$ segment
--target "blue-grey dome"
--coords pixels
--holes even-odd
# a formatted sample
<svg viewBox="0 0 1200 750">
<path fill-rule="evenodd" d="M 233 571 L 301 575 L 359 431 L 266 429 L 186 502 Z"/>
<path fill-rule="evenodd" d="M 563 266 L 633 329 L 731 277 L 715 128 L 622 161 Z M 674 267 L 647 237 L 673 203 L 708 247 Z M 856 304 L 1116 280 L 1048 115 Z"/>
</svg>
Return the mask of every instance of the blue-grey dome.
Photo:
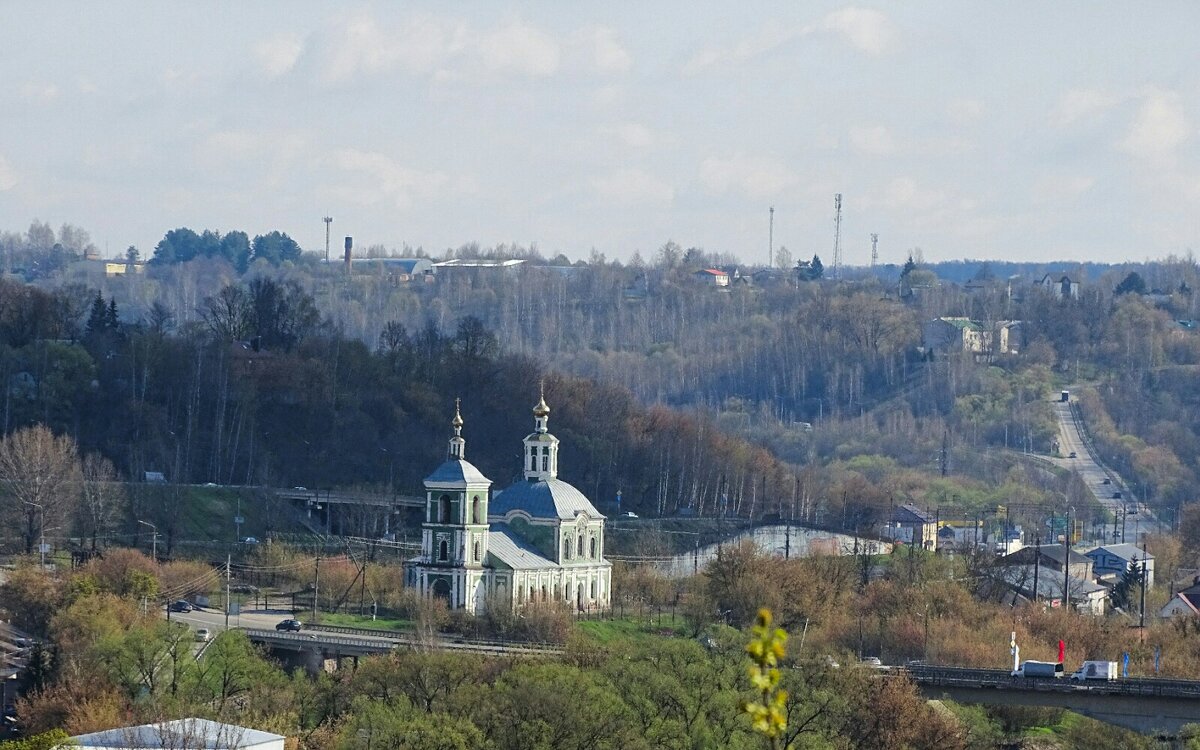
<svg viewBox="0 0 1200 750">
<path fill-rule="evenodd" d="M 438 467 L 432 474 L 425 478 L 424 483 L 431 484 L 469 483 L 474 484 L 482 483 L 491 484 L 491 481 L 469 462 L 464 459 L 450 459 Z"/>
<path fill-rule="evenodd" d="M 592 518 L 604 519 L 583 493 L 568 483 L 555 478 L 536 481 L 520 481 L 493 496 L 489 509 L 489 516 L 502 517 L 515 510 L 524 511 L 534 518 L 572 520 L 581 512 Z"/>
</svg>

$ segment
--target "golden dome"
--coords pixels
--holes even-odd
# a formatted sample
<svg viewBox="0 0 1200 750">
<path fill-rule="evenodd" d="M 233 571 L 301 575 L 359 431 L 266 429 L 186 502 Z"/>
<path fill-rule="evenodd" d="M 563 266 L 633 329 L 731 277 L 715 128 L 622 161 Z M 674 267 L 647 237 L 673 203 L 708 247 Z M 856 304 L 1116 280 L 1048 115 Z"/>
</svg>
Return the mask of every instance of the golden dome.
<svg viewBox="0 0 1200 750">
<path fill-rule="evenodd" d="M 540 396 L 539 401 L 532 410 L 535 417 L 540 418 L 548 417 L 550 410 L 549 406 L 546 404 L 544 396 L 544 380 L 540 384 Z"/>
<path fill-rule="evenodd" d="M 460 413 L 460 399 L 456 399 L 456 406 L 455 415 L 452 421 L 452 427 L 457 428 L 461 428 L 464 423 Z"/>
</svg>

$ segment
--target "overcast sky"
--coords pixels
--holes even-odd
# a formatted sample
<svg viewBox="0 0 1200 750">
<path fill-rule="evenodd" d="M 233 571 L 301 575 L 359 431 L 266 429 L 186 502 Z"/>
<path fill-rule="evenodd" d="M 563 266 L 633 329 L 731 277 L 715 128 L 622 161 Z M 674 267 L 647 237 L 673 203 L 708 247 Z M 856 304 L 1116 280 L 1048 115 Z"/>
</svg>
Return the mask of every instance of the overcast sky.
<svg viewBox="0 0 1200 750">
<path fill-rule="evenodd" d="M 288 231 L 308 250 L 324 249 L 324 215 L 333 215 L 334 244 L 350 233 L 358 245 L 421 246 L 433 253 L 465 243 L 536 242 L 543 253 L 585 258 L 593 247 L 611 257 L 649 256 L 668 239 L 762 262 L 767 254 L 768 206 L 775 205 L 775 240 L 796 255 L 832 254 L 834 192 L 844 194 L 844 261 L 867 263 L 871 232 L 879 233 L 880 262 L 900 262 L 914 246 L 928 259 L 964 258 L 1137 260 L 1184 252 L 1200 244 L 1200 45 L 1200 4 L 1193 2 L 948 2 L 854 5 L 820 2 L 418 2 L 366 4 L 8 2 L 0 10 L 0 229 L 24 230 L 32 219 L 81 225 L 112 255 L 135 243 L 147 254 L 170 227 Z"/>
</svg>

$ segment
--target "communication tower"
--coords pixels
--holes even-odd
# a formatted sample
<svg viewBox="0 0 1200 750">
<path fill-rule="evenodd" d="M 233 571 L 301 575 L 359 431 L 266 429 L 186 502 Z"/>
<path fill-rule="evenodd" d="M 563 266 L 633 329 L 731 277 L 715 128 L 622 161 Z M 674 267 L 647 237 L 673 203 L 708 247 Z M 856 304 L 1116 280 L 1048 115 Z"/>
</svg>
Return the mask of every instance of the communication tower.
<svg viewBox="0 0 1200 750">
<path fill-rule="evenodd" d="M 842 194 L 838 193 L 834 195 L 835 201 L 835 233 L 833 255 L 832 261 L 834 278 L 840 278 L 841 253 L 840 240 L 840 228 L 842 212 Z"/>
<path fill-rule="evenodd" d="M 774 208 L 772 205 L 769 209 L 769 251 L 767 268 L 769 268 L 773 266 L 775 259 L 773 247 L 773 222 Z"/>
<path fill-rule="evenodd" d="M 871 253 L 871 267 L 874 268 L 877 263 L 877 253 L 878 233 L 873 233 L 870 235 L 872 248 Z"/>
<path fill-rule="evenodd" d="M 330 240 L 330 227 L 334 217 L 327 216 L 322 219 L 326 225 L 325 252 L 325 260 L 327 264 L 329 262 Z"/>
</svg>

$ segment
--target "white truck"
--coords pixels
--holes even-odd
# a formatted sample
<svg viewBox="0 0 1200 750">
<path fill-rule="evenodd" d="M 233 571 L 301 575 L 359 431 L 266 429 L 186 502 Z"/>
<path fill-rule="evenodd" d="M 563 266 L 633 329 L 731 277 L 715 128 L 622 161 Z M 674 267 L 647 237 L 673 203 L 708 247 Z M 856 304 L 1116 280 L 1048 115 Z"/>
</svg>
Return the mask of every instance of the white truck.
<svg viewBox="0 0 1200 750">
<path fill-rule="evenodd" d="M 1027 660 L 1021 664 L 1019 668 L 1013 672 L 1013 676 L 1029 678 L 1061 678 L 1063 675 L 1063 666 L 1061 662 L 1047 662 L 1043 661 Z"/>
<path fill-rule="evenodd" d="M 1116 661 L 1090 661 L 1084 661 L 1079 670 L 1070 675 L 1070 680 L 1079 681 L 1088 681 L 1093 680 L 1110 681 L 1118 679 L 1118 666 Z"/>
</svg>

